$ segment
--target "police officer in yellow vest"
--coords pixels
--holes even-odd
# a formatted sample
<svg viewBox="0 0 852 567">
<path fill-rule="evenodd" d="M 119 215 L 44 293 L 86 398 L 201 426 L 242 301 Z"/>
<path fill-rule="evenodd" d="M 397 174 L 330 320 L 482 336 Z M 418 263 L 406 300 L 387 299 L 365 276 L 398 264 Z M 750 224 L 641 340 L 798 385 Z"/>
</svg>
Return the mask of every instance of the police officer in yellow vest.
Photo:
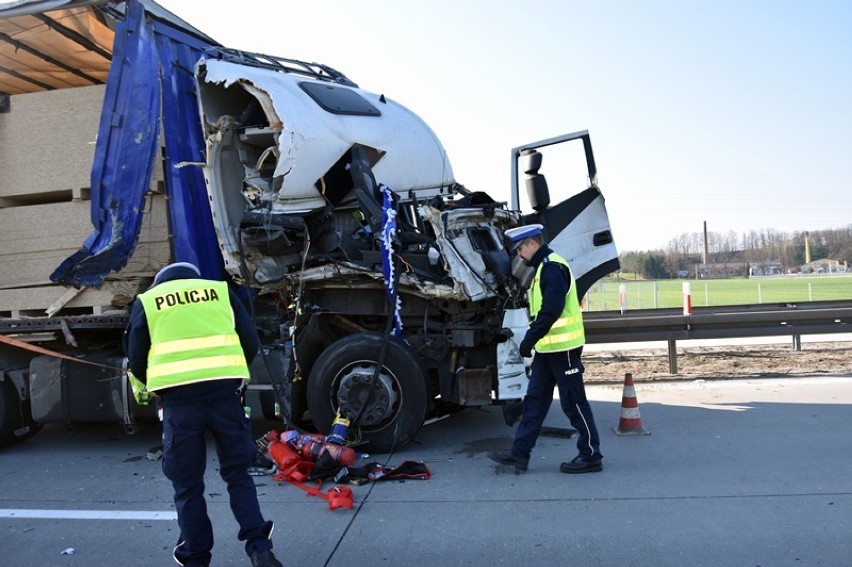
<svg viewBox="0 0 852 567">
<path fill-rule="evenodd" d="M 204 494 L 204 474 L 207 461 L 205 431 L 211 432 L 216 445 L 222 479 L 227 483 L 231 509 L 239 525 L 238 539 L 246 542 L 245 549 L 255 567 L 281 567 L 271 550 L 272 522 L 264 520 L 259 506 L 255 484 L 248 471 L 257 451 L 249 420 L 241 402 L 240 390 L 249 378 L 248 366 L 258 351 L 259 343 L 253 321 L 236 295 L 225 282 L 202 279 L 198 268 L 189 262 L 169 264 L 156 275 L 153 286 L 134 301 L 124 340 L 129 369 L 137 379 L 147 385 L 147 390 L 161 398 L 163 413 L 163 472 L 172 481 L 180 534 L 173 556 L 180 566 L 209 566 L 214 540 Z"/>
<path fill-rule="evenodd" d="M 543 225 L 535 224 L 508 229 L 505 234 L 513 243 L 514 249 L 536 272 L 528 296 L 532 321 L 520 345 L 520 354 L 530 358 L 534 347 L 536 353 L 532 363 L 528 389 L 523 401 L 523 413 L 510 451 L 487 453 L 490 459 L 501 464 L 514 466 L 516 470 L 526 471 L 531 453 L 553 400 L 553 388 L 558 387 L 561 408 L 579 434 L 577 444 L 578 454 L 573 460 L 561 464 L 560 471 L 566 473 L 598 472 L 602 470 L 602 457 L 599 447 L 599 436 L 585 391 L 583 380 L 584 367 L 581 358 L 585 338 L 582 318 L 575 281 L 569 265 L 544 242 L 542 234 Z"/>
</svg>

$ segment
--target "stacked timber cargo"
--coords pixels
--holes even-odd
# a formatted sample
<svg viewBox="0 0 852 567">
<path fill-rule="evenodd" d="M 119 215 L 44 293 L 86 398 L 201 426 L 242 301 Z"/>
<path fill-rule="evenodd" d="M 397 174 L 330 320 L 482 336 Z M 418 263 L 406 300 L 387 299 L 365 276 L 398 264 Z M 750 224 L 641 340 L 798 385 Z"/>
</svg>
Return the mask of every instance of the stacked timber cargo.
<svg viewBox="0 0 852 567">
<path fill-rule="evenodd" d="M 168 235 L 161 167 L 156 164 L 146 205 L 146 213 L 136 250 L 127 266 L 107 279 L 101 288 L 70 289 L 50 282 L 49 276 L 63 260 L 78 250 L 94 229 L 91 223 L 90 174 L 105 86 L 93 86 L 11 95 L 5 112 L 0 113 L 0 317 L 98 314 L 125 308 L 135 293 L 149 284 L 157 270 L 169 261 Z"/>
</svg>

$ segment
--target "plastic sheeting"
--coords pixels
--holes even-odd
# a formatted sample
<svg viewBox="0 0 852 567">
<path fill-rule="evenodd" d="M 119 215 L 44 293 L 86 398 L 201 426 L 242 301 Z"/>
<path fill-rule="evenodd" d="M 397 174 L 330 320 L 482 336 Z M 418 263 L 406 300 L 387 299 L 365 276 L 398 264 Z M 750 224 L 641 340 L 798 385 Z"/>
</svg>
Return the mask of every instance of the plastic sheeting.
<svg viewBox="0 0 852 567">
<path fill-rule="evenodd" d="M 172 253 L 174 261 L 189 261 L 198 265 L 204 277 L 220 278 L 222 273 L 222 261 L 218 251 L 202 172 L 197 167 L 175 168 L 176 163 L 202 160 L 204 148 L 191 70 L 205 49 L 211 46 L 206 37 L 198 37 L 159 19 L 145 17 L 147 9 L 144 2 L 128 1 L 126 18 L 116 28 L 113 63 L 108 80 L 91 177 L 92 223 L 95 228 L 79 251 L 64 261 L 51 276 L 51 280 L 67 285 L 99 287 L 110 272 L 123 268 L 133 252 L 142 221 L 145 198 L 159 146 L 159 126 L 161 115 L 164 123 L 166 189 L 169 194 L 169 219 L 173 235 Z"/>
</svg>

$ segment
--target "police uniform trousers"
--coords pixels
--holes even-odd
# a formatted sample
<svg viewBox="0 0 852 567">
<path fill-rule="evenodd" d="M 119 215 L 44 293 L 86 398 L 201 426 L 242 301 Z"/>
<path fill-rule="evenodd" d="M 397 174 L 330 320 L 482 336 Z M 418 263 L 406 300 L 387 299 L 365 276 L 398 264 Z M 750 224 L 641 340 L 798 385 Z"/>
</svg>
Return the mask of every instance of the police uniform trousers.
<svg viewBox="0 0 852 567">
<path fill-rule="evenodd" d="M 569 351 L 549 353 L 536 353 L 532 362 L 530 378 L 526 394 L 523 401 L 523 411 L 512 448 L 512 454 L 528 457 L 535 445 L 545 419 L 552 404 L 554 387 L 558 388 L 561 408 L 579 434 L 577 445 L 579 455 L 588 460 L 601 459 L 599 437 L 590 405 L 586 397 L 583 379 L 584 368 L 580 355 L 583 349 L 577 348 Z"/>
<path fill-rule="evenodd" d="M 212 526 L 208 516 L 204 492 L 204 475 L 207 461 L 205 431 L 210 431 L 215 442 L 222 478 L 227 485 L 231 510 L 240 527 L 238 539 L 246 542 L 246 554 L 271 549 L 272 522 L 265 522 L 260 511 L 254 479 L 247 472 L 257 453 L 257 446 L 252 434 L 250 420 L 246 416 L 238 395 L 232 392 L 211 398 L 188 402 L 169 403 L 168 395 L 163 396 L 163 472 L 173 485 L 180 535 L 174 553 L 175 559 L 183 565 L 209 565 L 214 542 Z"/>
</svg>

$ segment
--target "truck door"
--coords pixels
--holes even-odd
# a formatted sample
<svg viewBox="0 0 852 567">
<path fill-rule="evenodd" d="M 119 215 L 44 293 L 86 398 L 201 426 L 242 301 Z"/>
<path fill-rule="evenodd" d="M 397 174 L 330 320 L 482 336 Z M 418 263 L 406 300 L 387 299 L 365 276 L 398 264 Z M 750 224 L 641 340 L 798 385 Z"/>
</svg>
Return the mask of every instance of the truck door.
<svg viewBox="0 0 852 567">
<path fill-rule="evenodd" d="M 512 148 L 512 209 L 523 210 L 519 188 L 519 173 L 523 173 L 527 203 L 533 212 L 523 216 L 523 224 L 538 223 L 544 225 L 545 237 L 551 247 L 570 264 L 578 286 L 578 296 L 582 297 L 595 282 L 620 268 L 617 251 L 611 230 L 603 195 L 597 184 L 597 172 L 588 131 L 580 131 Z M 566 166 L 585 167 L 586 185 L 576 193 L 576 187 L 562 186 L 569 179 L 578 179 L 575 170 L 572 175 L 545 178 L 543 171 L 560 171 Z M 562 152 L 538 151 L 543 148 L 566 144 L 579 151 L 581 142 L 583 151 L 577 164 L 563 158 Z M 554 153 L 555 158 L 544 167 L 544 153 Z M 552 196 L 567 198 L 551 205 Z M 558 178 L 558 184 L 547 184 Z"/>
</svg>

